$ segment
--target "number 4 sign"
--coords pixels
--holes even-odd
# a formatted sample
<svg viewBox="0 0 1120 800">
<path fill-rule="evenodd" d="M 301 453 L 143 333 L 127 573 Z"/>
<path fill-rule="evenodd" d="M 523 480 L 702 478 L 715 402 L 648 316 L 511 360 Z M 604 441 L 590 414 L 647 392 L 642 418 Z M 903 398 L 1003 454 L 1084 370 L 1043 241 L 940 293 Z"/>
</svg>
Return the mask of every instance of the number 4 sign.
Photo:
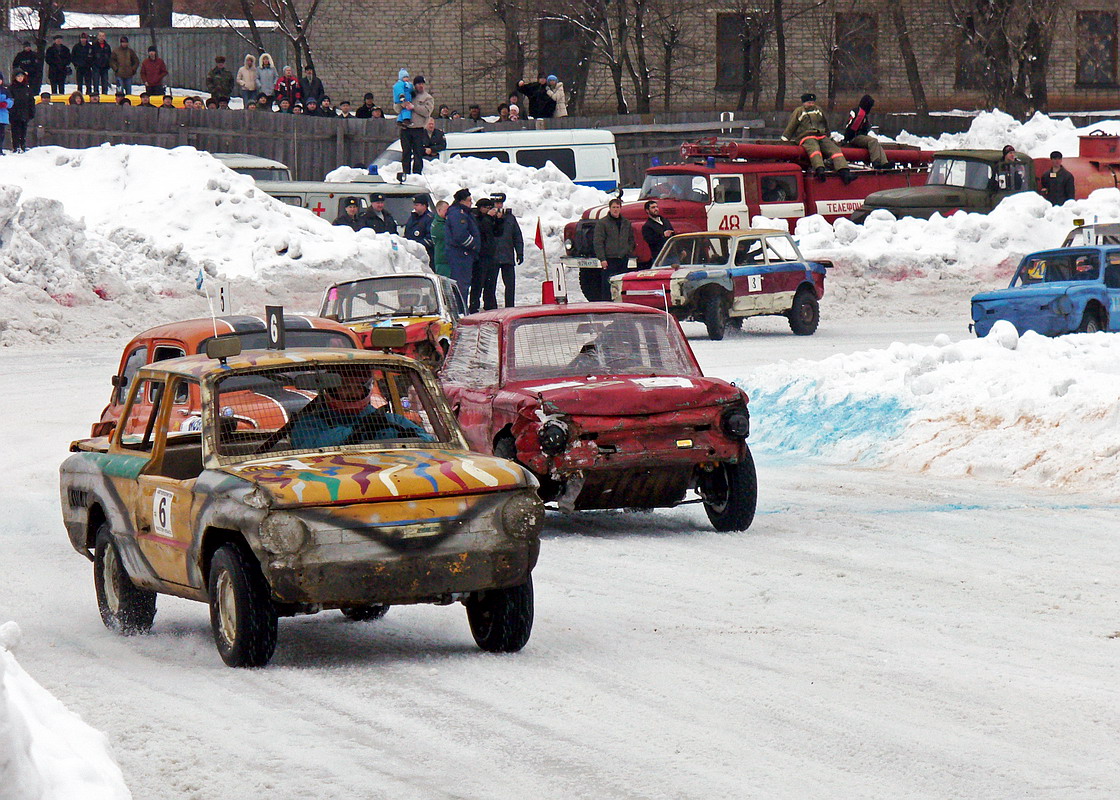
<svg viewBox="0 0 1120 800">
<path fill-rule="evenodd" d="M 156 489 L 153 496 L 152 526 L 155 534 L 170 538 L 172 537 L 171 515 L 174 496 L 171 492 L 165 489 Z"/>
</svg>

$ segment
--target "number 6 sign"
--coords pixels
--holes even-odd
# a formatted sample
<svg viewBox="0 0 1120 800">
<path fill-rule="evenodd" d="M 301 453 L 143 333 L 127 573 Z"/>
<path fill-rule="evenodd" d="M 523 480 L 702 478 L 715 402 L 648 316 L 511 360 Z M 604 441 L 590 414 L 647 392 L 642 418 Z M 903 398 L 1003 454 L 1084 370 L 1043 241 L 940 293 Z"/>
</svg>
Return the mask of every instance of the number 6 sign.
<svg viewBox="0 0 1120 800">
<path fill-rule="evenodd" d="M 172 529 L 171 518 L 174 495 L 170 491 L 163 489 L 156 489 L 153 496 L 152 528 L 156 534 L 167 537 L 172 537 Z"/>
</svg>

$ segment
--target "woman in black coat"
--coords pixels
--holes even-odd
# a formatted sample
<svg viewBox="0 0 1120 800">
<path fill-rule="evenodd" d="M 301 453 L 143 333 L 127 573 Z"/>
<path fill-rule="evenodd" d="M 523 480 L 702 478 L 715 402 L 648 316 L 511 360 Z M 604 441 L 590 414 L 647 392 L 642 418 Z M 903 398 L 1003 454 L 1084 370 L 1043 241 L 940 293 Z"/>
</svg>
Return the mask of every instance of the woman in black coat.
<svg viewBox="0 0 1120 800">
<path fill-rule="evenodd" d="M 12 102 L 9 114 L 13 152 L 26 152 L 26 132 L 28 123 L 34 116 L 35 97 L 34 90 L 29 81 L 25 72 L 16 70 L 12 84 L 9 87 L 9 93 L 12 98 Z"/>
</svg>

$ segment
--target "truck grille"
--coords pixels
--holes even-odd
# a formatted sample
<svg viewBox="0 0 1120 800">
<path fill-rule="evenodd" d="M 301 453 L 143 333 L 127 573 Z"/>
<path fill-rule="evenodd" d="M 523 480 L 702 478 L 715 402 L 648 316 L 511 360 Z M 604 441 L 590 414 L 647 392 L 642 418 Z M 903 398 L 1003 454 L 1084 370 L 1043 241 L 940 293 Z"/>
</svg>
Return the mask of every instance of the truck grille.
<svg viewBox="0 0 1120 800">
<path fill-rule="evenodd" d="M 580 257 L 589 257 L 594 256 L 594 252 L 593 237 L 596 220 L 580 220 L 576 226 L 573 244 L 573 252 L 569 255 Z"/>
</svg>

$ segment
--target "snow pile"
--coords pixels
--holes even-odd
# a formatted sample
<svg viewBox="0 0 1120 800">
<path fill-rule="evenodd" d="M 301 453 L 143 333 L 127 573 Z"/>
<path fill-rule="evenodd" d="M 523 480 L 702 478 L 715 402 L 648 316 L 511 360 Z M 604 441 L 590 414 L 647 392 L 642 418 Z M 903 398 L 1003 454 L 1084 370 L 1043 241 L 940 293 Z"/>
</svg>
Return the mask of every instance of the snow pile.
<svg viewBox="0 0 1120 800">
<path fill-rule="evenodd" d="M 518 220 L 525 244 L 525 262 L 517 271 L 519 301 L 540 300 L 540 284 L 544 278 L 543 258 L 534 243 L 538 217 L 549 261 L 557 266 L 563 253 L 563 228 L 566 223 L 580 217 L 587 208 L 606 203 L 613 194 L 576 184 L 551 163 L 540 169 L 488 159 L 454 157 L 446 161 L 426 162 L 423 175 L 410 177 L 410 181 L 427 187 L 434 203 L 439 200 L 451 202 L 455 192 L 465 187 L 470 189 L 474 200 L 500 193 L 506 194 L 506 207 Z M 352 180 L 365 172 L 349 167 L 341 167 L 326 175 L 327 181 Z M 380 168 L 380 174 L 386 181 L 395 182 L 400 171 L 399 163 Z M 578 297 L 578 287 L 572 286 L 568 290 Z"/>
<path fill-rule="evenodd" d="M 895 344 L 887 348 L 833 356 L 816 363 L 802 360 L 769 365 L 739 382 L 751 395 L 752 441 L 769 448 L 819 455 L 829 460 L 958 476 L 973 475 L 1057 487 L 1100 490 L 1114 501 L 1120 494 L 1120 334 L 1081 334 L 1052 339 L 1029 333 L 1018 336 L 1010 323 L 997 325 L 987 338 L 953 343 L 942 334 L 932 346 Z"/>
<path fill-rule="evenodd" d="M 215 283 L 228 283 L 237 309 L 258 312 L 265 299 L 283 302 L 296 298 L 309 303 L 330 281 L 362 275 L 422 268 L 427 259 L 422 247 L 399 238 L 335 227 L 306 210 L 286 205 L 260 191 L 251 179 L 233 172 L 206 153 L 185 147 L 170 150 L 134 145 L 106 145 L 84 150 L 45 147 L 0 160 L 0 295 L 9 311 L 0 322 L 0 344 L 85 335 L 90 314 L 66 314 L 65 307 L 95 306 L 101 323 L 116 318 L 133 330 L 148 321 L 201 313 L 205 307 L 196 294 L 195 281 L 200 269 Z M 182 310 L 170 311 L 161 298 L 180 298 Z"/>
<path fill-rule="evenodd" d="M 915 136 L 904 131 L 896 138 L 897 142 L 934 150 L 957 149 L 991 149 L 1000 150 L 1009 143 L 1017 150 L 1033 157 L 1047 158 L 1054 149 L 1060 151 L 1068 158 L 1079 154 L 1079 136 L 1101 131 L 1111 134 L 1120 134 L 1120 120 L 1103 120 L 1078 129 L 1069 118 L 1052 118 L 1039 111 L 1024 124 L 1008 114 L 996 110 L 978 114 L 967 132 L 944 134 L 936 138 Z"/>
<path fill-rule="evenodd" d="M 120 769 L 111 754 L 105 736 L 90 727 L 35 681 L 20 667 L 12 652 L 19 642 L 20 630 L 13 621 L 0 625 L 0 795 L 6 800 L 117 800 L 131 797 Z"/>
</svg>

